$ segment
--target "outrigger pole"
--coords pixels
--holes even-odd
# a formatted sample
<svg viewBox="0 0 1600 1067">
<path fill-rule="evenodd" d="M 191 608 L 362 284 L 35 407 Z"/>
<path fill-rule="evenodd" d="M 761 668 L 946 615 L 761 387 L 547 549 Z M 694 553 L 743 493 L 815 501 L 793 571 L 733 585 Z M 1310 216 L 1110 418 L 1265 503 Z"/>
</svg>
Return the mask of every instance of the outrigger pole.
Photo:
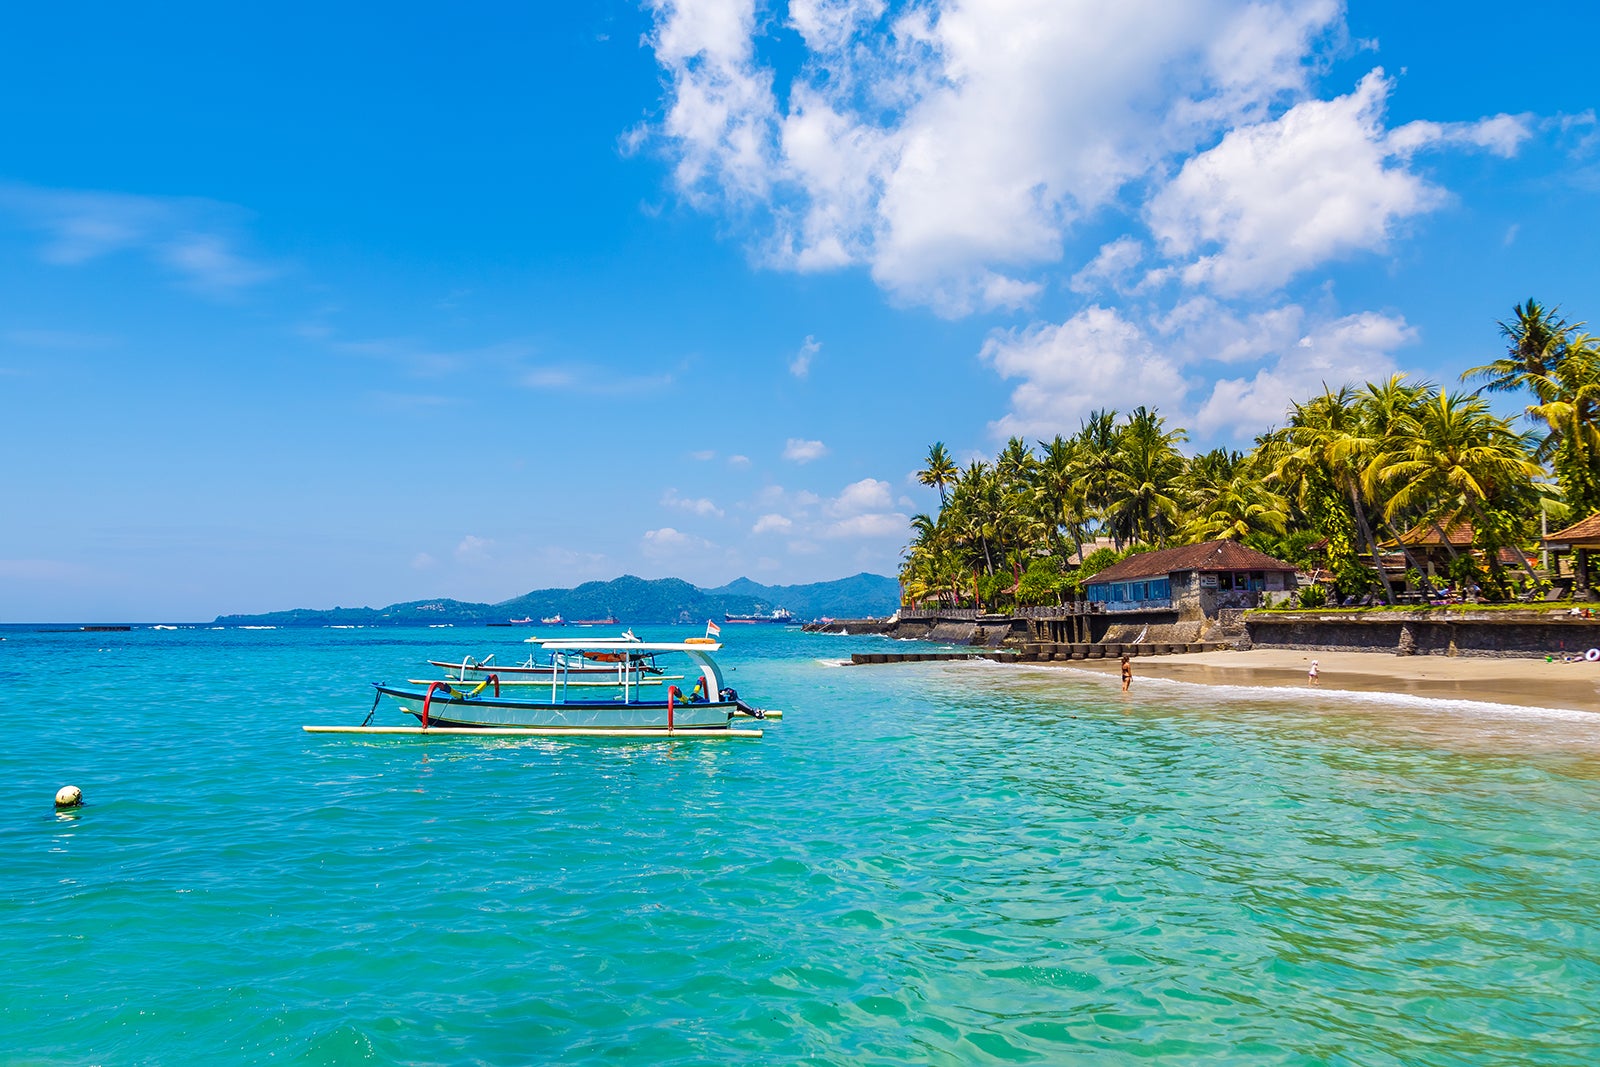
<svg viewBox="0 0 1600 1067">
<path fill-rule="evenodd" d="M 458 728 L 450 727 L 305 725 L 301 728 L 308 733 L 379 735 L 469 736 L 484 737 L 608 737 L 756 739 L 764 736 L 761 729 L 702 728 L 637 729 L 545 727 L 499 728 L 482 727 Z"/>
</svg>

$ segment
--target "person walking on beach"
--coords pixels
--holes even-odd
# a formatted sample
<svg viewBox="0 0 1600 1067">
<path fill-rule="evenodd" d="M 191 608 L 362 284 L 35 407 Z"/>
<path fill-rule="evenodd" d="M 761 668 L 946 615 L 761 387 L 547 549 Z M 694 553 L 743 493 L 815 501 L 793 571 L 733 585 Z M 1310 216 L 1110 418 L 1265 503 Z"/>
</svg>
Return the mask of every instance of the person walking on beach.
<svg viewBox="0 0 1600 1067">
<path fill-rule="evenodd" d="M 1313 658 L 1308 671 L 1308 679 L 1310 684 L 1317 685 L 1319 681 L 1319 672 L 1318 661 Z"/>
<path fill-rule="evenodd" d="M 1124 654 L 1121 659 L 1121 668 L 1122 692 L 1129 692 L 1132 678 L 1132 670 L 1129 656 Z"/>
</svg>

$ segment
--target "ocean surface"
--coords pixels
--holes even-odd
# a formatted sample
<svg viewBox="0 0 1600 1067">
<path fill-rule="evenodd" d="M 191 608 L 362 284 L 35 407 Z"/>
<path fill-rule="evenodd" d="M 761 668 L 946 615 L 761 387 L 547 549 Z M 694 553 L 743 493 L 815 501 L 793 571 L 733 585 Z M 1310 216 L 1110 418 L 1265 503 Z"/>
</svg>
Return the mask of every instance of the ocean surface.
<svg viewBox="0 0 1600 1067">
<path fill-rule="evenodd" d="M 757 742 L 311 736 L 302 723 L 359 724 L 372 706 L 369 682 L 424 676 L 429 656 L 521 658 L 520 629 L 159 630 L 47 633 L 0 628 L 7 733 L 0 754 L 0 1061 L 6 1064 L 1025 1063 L 1311 1065 L 1593 1064 L 1600 1061 L 1600 716 L 1477 705 L 1139 682 L 1125 697 L 1107 675 L 977 663 L 841 668 L 836 661 L 890 642 L 729 626 L 730 680 L 750 702 L 787 711 Z M 69 782 L 84 789 L 85 807 L 58 816 L 52 795 Z"/>
</svg>

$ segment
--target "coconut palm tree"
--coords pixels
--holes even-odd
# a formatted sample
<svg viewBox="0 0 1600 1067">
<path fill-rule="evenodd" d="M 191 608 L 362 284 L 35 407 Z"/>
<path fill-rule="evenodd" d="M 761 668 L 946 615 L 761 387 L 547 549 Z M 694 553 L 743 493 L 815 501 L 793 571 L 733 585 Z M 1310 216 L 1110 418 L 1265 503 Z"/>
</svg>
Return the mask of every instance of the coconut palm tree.
<svg viewBox="0 0 1600 1067">
<path fill-rule="evenodd" d="M 1600 345 L 1588 335 L 1577 334 L 1572 337 L 1564 356 L 1548 375 L 1530 379 L 1530 388 L 1544 401 L 1528 407 L 1528 414 L 1545 423 L 1550 431 L 1540 451 L 1549 457 L 1566 502 L 1579 516 L 1600 511 Z"/>
<path fill-rule="evenodd" d="M 1509 392 L 1531 386 L 1539 403 L 1546 403 L 1554 397 L 1545 393 L 1543 384 L 1564 358 L 1569 345 L 1569 336 L 1582 327 L 1583 323 L 1569 324 L 1559 316 L 1559 308 L 1545 308 L 1530 297 L 1524 304 L 1514 305 L 1514 319 L 1497 323 L 1508 343 L 1506 355 L 1489 363 L 1471 368 L 1461 374 L 1461 380 L 1484 379 L 1488 390 L 1495 392 Z"/>
<path fill-rule="evenodd" d="M 1046 537 L 1057 556 L 1080 559 L 1092 515 L 1089 505 L 1082 460 L 1076 438 L 1070 439 L 1057 435 L 1051 442 L 1039 442 L 1045 452 L 1038 464 L 1035 477 L 1033 507 L 1045 526 Z M 1070 541 L 1072 551 L 1068 554 L 1063 536 Z"/>
<path fill-rule="evenodd" d="M 1264 484 L 1254 459 L 1226 449 L 1217 449 L 1191 459 L 1183 480 L 1184 496 L 1188 517 L 1182 528 L 1182 537 L 1192 541 L 1224 539 L 1243 541 L 1262 534 L 1280 536 L 1286 533 L 1288 504 L 1280 495 Z"/>
<path fill-rule="evenodd" d="M 1120 428 L 1109 487 L 1111 494 L 1106 516 L 1113 538 L 1122 543 L 1162 544 L 1177 528 L 1181 510 L 1178 498 L 1178 481 L 1184 469 L 1184 460 L 1175 445 L 1188 437 L 1183 429 L 1165 430 L 1162 416 L 1142 406 L 1132 412 L 1127 423 Z"/>
<path fill-rule="evenodd" d="M 1369 516 L 1369 501 L 1363 491 L 1364 474 L 1371 442 L 1357 406 L 1355 392 L 1343 386 L 1337 392 L 1327 389 L 1321 397 L 1292 405 L 1289 424 L 1280 432 L 1284 441 L 1271 479 L 1296 497 L 1303 509 L 1321 512 L 1331 538 L 1338 535 L 1336 516 L 1328 515 L 1330 491 L 1345 499 L 1359 539 L 1370 555 L 1373 570 L 1381 583 L 1387 604 L 1394 604 L 1394 591 L 1383 568 Z"/>
<path fill-rule="evenodd" d="M 1087 507 L 1091 513 L 1103 517 L 1109 504 L 1111 493 L 1111 480 L 1116 464 L 1119 431 L 1116 420 L 1118 414 L 1115 410 L 1104 409 L 1091 412 L 1080 424 L 1079 430 L 1072 440 L 1078 455 Z"/>
<path fill-rule="evenodd" d="M 939 494 L 941 509 L 947 504 L 947 488 L 955 483 L 959 473 L 943 442 L 936 442 L 930 447 L 925 461 L 926 466 L 918 472 L 918 479 L 922 484 L 935 488 Z"/>
<path fill-rule="evenodd" d="M 983 461 L 973 461 L 955 480 L 951 493 L 951 529 L 957 543 L 974 554 L 973 563 L 981 555 L 985 574 L 993 574 L 993 556 L 991 545 L 997 530 L 999 503 L 998 485 L 991 468 Z"/>
<path fill-rule="evenodd" d="M 1465 510 L 1473 516 L 1475 529 L 1484 531 L 1491 563 L 1497 566 L 1498 533 L 1503 534 L 1507 523 L 1488 514 L 1496 504 L 1531 494 L 1532 482 L 1544 472 L 1531 458 L 1531 442 L 1490 411 L 1486 402 L 1476 395 L 1450 394 L 1442 391 L 1420 405 L 1398 430 L 1388 450 L 1373 459 L 1373 477 L 1393 490 L 1384 508 L 1386 517 L 1408 510 L 1435 517 Z M 1514 558 L 1530 580 L 1537 580 L 1520 548 Z"/>
</svg>

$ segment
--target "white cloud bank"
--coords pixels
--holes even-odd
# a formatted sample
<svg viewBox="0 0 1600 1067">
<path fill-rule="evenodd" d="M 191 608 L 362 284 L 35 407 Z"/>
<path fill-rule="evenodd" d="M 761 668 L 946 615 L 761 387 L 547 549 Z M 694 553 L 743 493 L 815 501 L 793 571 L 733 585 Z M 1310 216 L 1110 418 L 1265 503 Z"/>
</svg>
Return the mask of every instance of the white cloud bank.
<svg viewBox="0 0 1600 1067">
<path fill-rule="evenodd" d="M 1395 369 L 1392 353 L 1416 340 L 1416 332 L 1402 318 L 1368 311 L 1327 321 L 1310 315 L 1298 305 L 1286 305 L 1241 317 L 1205 298 L 1186 303 L 1148 328 L 1113 309 L 1095 306 L 1060 324 L 1039 324 L 1020 331 L 996 331 L 981 352 L 1003 377 L 1023 379 L 1011 396 L 1011 412 L 991 425 L 994 435 L 1044 438 L 1073 432 L 1091 410 L 1150 405 L 1206 436 L 1246 438 L 1270 424 L 1281 424 L 1290 400 L 1306 398 L 1330 387 L 1385 377 Z M 1273 360 L 1252 376 L 1217 379 L 1196 409 L 1189 406 L 1190 394 L 1206 390 L 1195 383 L 1216 373 L 1215 363 Z"/>
<path fill-rule="evenodd" d="M 1407 168 L 1412 153 L 1431 146 L 1466 145 L 1509 156 L 1530 133 L 1526 121 L 1505 116 L 1462 124 L 1414 122 L 1388 133 L 1382 122 L 1391 82 L 1374 69 L 1349 96 L 1300 103 L 1275 120 L 1232 130 L 1213 148 L 1189 159 L 1176 177 L 1149 204 L 1150 227 L 1169 257 L 1182 260 L 1205 248 L 1215 248 L 1181 268 L 1182 281 L 1230 295 L 1276 289 L 1301 272 L 1360 251 L 1384 251 L 1402 221 L 1438 208 L 1447 198 L 1445 191 Z"/>
<path fill-rule="evenodd" d="M 1397 312 L 1338 309 L 1321 297 L 1315 315 L 1285 297 L 1285 287 L 1332 263 L 1387 253 L 1452 195 L 1423 165 L 1427 153 L 1468 151 L 1513 156 L 1538 127 L 1532 116 L 1500 114 L 1466 122 L 1386 123 L 1395 81 L 1375 67 L 1346 92 L 1323 92 L 1318 82 L 1350 45 L 1342 0 L 904 0 L 796 0 L 759 16 L 753 0 L 650 0 L 655 26 L 649 42 L 669 81 L 665 121 L 635 132 L 673 161 L 676 187 L 694 206 L 721 214 L 769 267 L 806 272 L 860 265 L 896 302 L 922 304 L 950 318 L 980 311 L 1027 313 L 1062 289 L 1094 301 L 1074 314 L 993 332 L 980 353 L 1001 376 L 1018 381 L 996 434 L 1067 431 L 1093 407 L 1150 404 L 1217 430 L 1245 431 L 1248 419 L 1278 419 L 1291 390 L 1386 369 L 1416 333 Z M 1081 224 L 1122 216 L 1129 232 L 1086 253 L 1077 246 Z M 781 28 L 802 41 L 798 63 L 771 59 Z M 803 351 L 790 365 L 798 377 L 811 366 Z M 802 460 L 792 440 L 785 458 Z"/>
<path fill-rule="evenodd" d="M 1503 115 L 1472 123 L 1417 122 L 1386 132 L 1381 119 L 1390 82 L 1374 70 L 1350 96 L 1314 99 L 1312 79 L 1346 36 L 1338 0 L 1121 0 L 889 3 L 879 0 L 792 0 L 786 19 L 804 42 L 803 62 L 785 88 L 762 51 L 768 35 L 751 0 L 654 0 L 652 47 L 670 82 L 667 116 L 652 132 L 675 162 L 675 184 L 692 202 L 765 219 L 762 256 L 768 263 L 804 272 L 864 263 L 888 292 L 949 314 L 1027 306 L 1042 288 L 1034 269 L 1057 262 L 1073 225 L 1132 189 L 1157 190 L 1172 162 L 1186 160 L 1172 186 L 1151 201 L 1152 230 L 1179 256 L 1209 241 L 1226 245 L 1188 273 L 1226 288 L 1257 286 L 1326 255 L 1379 246 L 1396 220 L 1436 207 L 1441 192 L 1406 167 L 1421 148 L 1457 147 L 1511 154 L 1529 134 L 1527 118 Z M 1326 198 L 1288 228 L 1271 225 L 1314 199 Z"/>
<path fill-rule="evenodd" d="M 996 332 L 984 345 L 981 354 L 1003 377 L 1024 379 L 1011 396 L 1012 411 L 993 426 L 997 435 L 1043 437 L 1074 431 L 1081 417 L 1093 409 L 1143 403 L 1169 409 L 1183 402 L 1187 389 L 1176 364 L 1158 350 L 1143 330 L 1114 310 L 1095 305 L 1061 324 L 1038 324 L 1022 330 Z"/>
</svg>

